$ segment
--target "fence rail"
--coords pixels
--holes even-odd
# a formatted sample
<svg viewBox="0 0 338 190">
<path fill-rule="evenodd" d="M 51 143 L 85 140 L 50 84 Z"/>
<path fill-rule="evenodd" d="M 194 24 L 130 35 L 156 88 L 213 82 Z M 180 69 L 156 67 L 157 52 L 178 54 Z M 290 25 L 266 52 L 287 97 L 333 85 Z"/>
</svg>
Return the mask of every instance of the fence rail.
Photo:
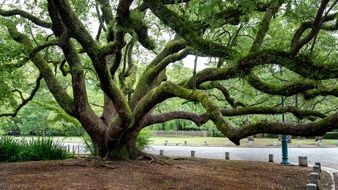
<svg viewBox="0 0 338 190">
<path fill-rule="evenodd" d="M 205 137 L 209 134 L 208 133 L 207 131 L 169 131 L 160 130 L 156 131 L 153 131 L 153 135 L 156 136 L 196 136 Z"/>
</svg>

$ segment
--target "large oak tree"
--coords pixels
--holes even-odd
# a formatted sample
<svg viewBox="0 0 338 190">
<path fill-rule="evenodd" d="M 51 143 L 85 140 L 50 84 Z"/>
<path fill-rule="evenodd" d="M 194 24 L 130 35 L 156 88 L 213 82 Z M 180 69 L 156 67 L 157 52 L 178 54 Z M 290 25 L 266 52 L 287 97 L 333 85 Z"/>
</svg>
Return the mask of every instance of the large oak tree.
<svg viewBox="0 0 338 190">
<path fill-rule="evenodd" d="M 240 139 L 259 133 L 288 134 L 300 136 L 317 136 L 338 128 L 338 113 L 325 114 L 318 111 L 300 109 L 296 106 L 286 106 L 276 105 L 266 106 L 248 105 L 232 97 L 225 82 L 235 79 L 244 80 L 254 89 L 275 97 L 286 96 L 303 95 L 305 100 L 321 96 L 338 96 L 338 88 L 331 83 L 338 77 L 336 38 L 338 26 L 338 18 L 337 1 L 332 0 L 312 1 L 314 0 L 299 1 L 265 0 L 245 1 L 163 0 L 121 0 L 117 1 L 101 0 L 58 0 L 38 1 L 26 1 L 16 8 L 15 2 L 4 1 L 0 10 L 1 24 L 12 40 L 18 43 L 7 49 L 16 48 L 23 52 L 24 56 L 23 60 L 6 63 L 21 66 L 32 62 L 39 74 L 36 80 L 36 85 L 27 99 L 22 96 L 22 103 L 11 113 L 4 113 L 0 116 L 16 116 L 19 110 L 33 98 L 39 88 L 41 79 L 45 81 L 50 92 L 63 110 L 79 121 L 97 147 L 101 157 L 110 158 L 137 159 L 143 154 L 136 147 L 136 138 L 140 130 L 153 124 L 178 119 L 191 120 L 199 126 L 211 120 L 221 132 L 238 146 Z M 168 81 L 165 71 L 170 64 L 180 61 L 189 55 L 208 57 L 218 61 L 207 68 L 196 72 L 196 67 L 192 77 L 178 82 Z M 250 123 L 238 127 L 229 122 L 228 117 L 241 115 L 290 113 L 304 122 L 286 123 L 266 120 Z M 205 113 L 196 113 L 181 110 L 156 113 L 154 108 L 174 96 L 203 106 Z M 88 72 L 95 76 L 104 95 L 103 109 L 102 113 L 96 113 L 93 109 L 88 97 Z M 269 81 L 259 75 L 263 72 L 277 73 L 282 70 L 297 76 L 287 80 L 281 79 L 279 83 Z M 213 95 L 214 90 L 221 92 L 223 98 L 230 106 L 226 109 L 220 107 Z M 71 82 L 72 91 L 65 90 L 60 75 Z M 163 43 L 154 41 L 169 35 L 172 37 Z M 145 70 L 139 71 L 137 61 L 145 65 Z M 148 59 L 141 59 L 142 55 Z M 56 71 L 61 70 L 61 74 Z"/>
</svg>

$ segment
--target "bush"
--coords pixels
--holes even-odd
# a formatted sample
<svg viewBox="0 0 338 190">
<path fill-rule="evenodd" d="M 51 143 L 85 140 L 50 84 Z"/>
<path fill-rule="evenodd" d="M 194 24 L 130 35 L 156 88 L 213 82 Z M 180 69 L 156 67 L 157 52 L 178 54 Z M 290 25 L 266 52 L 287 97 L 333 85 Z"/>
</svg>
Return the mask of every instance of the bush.
<svg viewBox="0 0 338 190">
<path fill-rule="evenodd" d="M 338 139 L 338 132 L 330 132 L 326 133 L 323 137 L 323 139 Z"/>
<path fill-rule="evenodd" d="M 30 141 L 24 140 L 16 141 L 10 137 L 0 137 L 0 161 L 10 162 L 23 161 L 31 161 L 46 160 L 67 159 L 73 156 L 64 150 L 49 138 L 43 138 L 31 139 Z"/>
<path fill-rule="evenodd" d="M 142 130 L 142 132 L 141 130 L 137 137 L 136 142 L 137 147 L 141 150 L 143 150 L 149 145 L 150 141 L 150 132 L 146 130 Z"/>
</svg>

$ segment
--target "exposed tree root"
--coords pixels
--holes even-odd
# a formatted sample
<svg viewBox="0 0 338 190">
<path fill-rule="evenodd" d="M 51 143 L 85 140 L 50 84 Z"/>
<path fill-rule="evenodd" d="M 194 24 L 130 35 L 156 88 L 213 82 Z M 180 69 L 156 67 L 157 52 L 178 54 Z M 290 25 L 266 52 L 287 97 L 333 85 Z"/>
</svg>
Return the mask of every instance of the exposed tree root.
<svg viewBox="0 0 338 190">
<path fill-rule="evenodd" d="M 149 154 L 144 153 L 137 159 L 140 160 L 149 160 L 149 163 L 153 163 L 152 162 L 162 165 L 166 165 L 173 166 L 173 164 L 170 164 L 168 161 L 161 159 L 156 156 Z"/>
</svg>

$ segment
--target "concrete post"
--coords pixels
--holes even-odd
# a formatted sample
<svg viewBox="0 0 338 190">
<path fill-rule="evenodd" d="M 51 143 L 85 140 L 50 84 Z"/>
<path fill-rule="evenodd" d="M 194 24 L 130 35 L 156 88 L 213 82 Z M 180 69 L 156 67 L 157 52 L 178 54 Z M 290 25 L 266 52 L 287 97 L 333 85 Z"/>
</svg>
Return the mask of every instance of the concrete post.
<svg viewBox="0 0 338 190">
<path fill-rule="evenodd" d="M 308 167 L 307 157 L 305 156 L 299 156 L 298 158 L 299 162 L 299 166 Z"/>
<path fill-rule="evenodd" d="M 164 150 L 160 150 L 160 155 L 163 156 L 164 152 Z"/>
<path fill-rule="evenodd" d="M 318 175 L 319 177 L 318 173 L 312 172 L 310 174 L 310 183 L 316 184 L 318 187 L 318 180 L 319 179 Z"/>
<path fill-rule="evenodd" d="M 208 144 L 208 142 L 206 141 L 204 141 L 204 145 L 207 146 Z"/>
<path fill-rule="evenodd" d="M 191 151 L 191 157 L 195 157 L 195 151 Z"/>
<path fill-rule="evenodd" d="M 319 166 L 319 170 L 321 173 L 321 163 L 319 162 L 315 162 L 315 165 L 318 166 Z"/>
<path fill-rule="evenodd" d="M 318 178 L 320 179 L 320 170 L 319 166 L 315 165 L 314 167 L 313 165 L 313 172 L 314 172 L 318 174 Z"/>
<path fill-rule="evenodd" d="M 229 152 L 225 152 L 225 159 L 228 160 L 230 159 L 229 154 Z"/>
<path fill-rule="evenodd" d="M 273 158 L 273 154 L 269 154 L 269 162 L 274 162 Z"/>
<path fill-rule="evenodd" d="M 306 185 L 306 190 L 317 190 L 317 185 L 312 183 L 310 183 Z"/>
</svg>

